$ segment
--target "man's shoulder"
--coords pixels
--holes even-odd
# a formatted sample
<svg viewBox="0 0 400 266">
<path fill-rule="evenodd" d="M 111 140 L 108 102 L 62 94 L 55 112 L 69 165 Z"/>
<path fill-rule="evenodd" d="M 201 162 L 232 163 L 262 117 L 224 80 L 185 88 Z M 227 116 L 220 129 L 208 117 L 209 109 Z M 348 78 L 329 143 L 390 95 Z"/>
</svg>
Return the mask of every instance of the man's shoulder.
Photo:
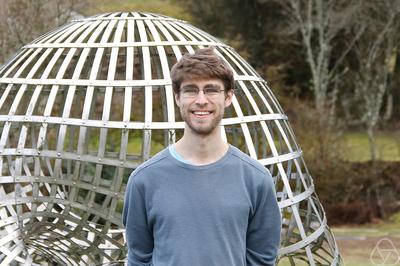
<svg viewBox="0 0 400 266">
<path fill-rule="evenodd" d="M 166 159 L 168 158 L 169 154 L 168 148 L 165 148 L 155 155 L 146 161 L 141 164 L 131 173 L 130 177 L 131 179 L 134 175 L 136 180 L 139 176 L 140 176 L 144 175 L 147 171 L 152 170 L 153 170 L 160 167 L 160 164 L 163 164 Z"/>
<path fill-rule="evenodd" d="M 269 171 L 259 162 L 255 159 L 252 158 L 248 155 L 236 147 L 231 145 L 231 154 L 244 165 L 250 169 L 251 169 L 262 174 L 269 174 Z"/>
<path fill-rule="evenodd" d="M 243 178 L 248 189 L 252 191 L 265 191 L 274 188 L 273 178 L 269 170 L 259 162 L 255 159 L 246 154 L 237 148 L 232 146 L 231 150 L 231 154 L 235 157 L 235 160 L 232 160 L 232 169 L 236 169 L 237 173 Z"/>
</svg>

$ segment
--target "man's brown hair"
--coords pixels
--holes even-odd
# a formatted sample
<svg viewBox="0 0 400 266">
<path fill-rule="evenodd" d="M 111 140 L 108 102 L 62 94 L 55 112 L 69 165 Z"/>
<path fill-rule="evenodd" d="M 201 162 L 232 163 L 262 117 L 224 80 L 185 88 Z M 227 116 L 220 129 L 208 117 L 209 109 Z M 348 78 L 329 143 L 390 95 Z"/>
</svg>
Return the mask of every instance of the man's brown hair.
<svg viewBox="0 0 400 266">
<path fill-rule="evenodd" d="M 213 47 L 210 47 L 196 50 L 194 54 L 190 54 L 188 53 L 182 56 L 182 58 L 172 67 L 171 71 L 171 75 L 172 85 L 174 92 L 178 94 L 180 89 L 181 83 L 185 80 L 189 79 L 204 78 L 216 78 L 221 80 L 224 84 L 225 88 L 225 92 L 229 91 L 234 89 L 234 83 L 233 72 L 225 61 L 215 53 Z"/>
</svg>

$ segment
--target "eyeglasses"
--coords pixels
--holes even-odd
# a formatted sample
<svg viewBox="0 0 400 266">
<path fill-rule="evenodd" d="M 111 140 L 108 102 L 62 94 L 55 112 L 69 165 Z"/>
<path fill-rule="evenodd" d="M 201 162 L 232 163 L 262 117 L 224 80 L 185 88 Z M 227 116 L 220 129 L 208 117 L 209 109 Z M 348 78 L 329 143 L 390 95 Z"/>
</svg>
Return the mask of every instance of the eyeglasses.
<svg viewBox="0 0 400 266">
<path fill-rule="evenodd" d="M 204 87 L 202 91 L 207 98 L 215 98 L 219 96 L 220 94 L 220 92 L 224 91 L 224 89 L 220 89 L 220 86 L 216 85 L 206 85 L 208 86 Z M 181 95 L 186 98 L 195 98 L 199 94 L 200 90 L 198 87 L 194 86 L 185 86 L 180 89 Z"/>
</svg>

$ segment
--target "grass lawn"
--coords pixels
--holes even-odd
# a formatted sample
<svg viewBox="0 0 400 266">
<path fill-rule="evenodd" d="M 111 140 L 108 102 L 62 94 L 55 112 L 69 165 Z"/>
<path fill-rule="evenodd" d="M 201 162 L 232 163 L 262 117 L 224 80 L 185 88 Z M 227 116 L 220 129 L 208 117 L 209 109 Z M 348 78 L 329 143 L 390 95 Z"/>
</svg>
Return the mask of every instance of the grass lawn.
<svg viewBox="0 0 400 266">
<path fill-rule="evenodd" d="M 331 228 L 335 237 L 345 266 L 360 266 L 393 265 L 400 265 L 400 213 L 395 215 L 391 222 L 374 225 L 368 225 L 355 227 L 353 226 L 344 226 Z M 290 264 L 287 259 L 282 259 L 278 265 L 281 266 L 289 266 Z M 386 262 L 384 262 L 381 255 L 382 255 L 386 258 Z M 303 265 L 308 265 L 305 262 Z"/>
<path fill-rule="evenodd" d="M 341 227 L 333 228 L 333 232 L 339 247 L 339 249 L 346 266 L 393 265 L 400 265 L 400 227 L 398 224 L 395 226 L 384 226 L 386 225 L 355 227 Z"/>
<path fill-rule="evenodd" d="M 371 156 L 370 147 L 368 140 L 367 134 L 364 132 L 347 132 L 342 138 L 340 142 L 341 150 L 341 155 L 343 159 L 350 161 L 365 161 L 370 160 Z M 400 132 L 380 132 L 376 134 L 376 139 L 378 154 L 378 159 L 385 161 L 400 161 Z"/>
<path fill-rule="evenodd" d="M 141 138 L 135 138 L 131 140 L 130 140 L 127 148 L 128 154 L 141 154 L 142 152 L 142 145 L 143 139 Z M 164 149 L 164 145 L 156 142 L 152 140 L 151 145 L 151 149 L 150 153 L 152 156 L 156 154 L 163 149 Z"/>
</svg>

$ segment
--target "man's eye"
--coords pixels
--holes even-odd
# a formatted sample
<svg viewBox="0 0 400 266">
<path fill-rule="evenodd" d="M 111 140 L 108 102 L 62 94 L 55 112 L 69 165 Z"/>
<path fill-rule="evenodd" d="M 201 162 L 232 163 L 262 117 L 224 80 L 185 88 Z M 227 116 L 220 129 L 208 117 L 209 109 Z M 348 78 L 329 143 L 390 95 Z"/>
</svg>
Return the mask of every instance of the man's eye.
<svg viewBox="0 0 400 266">
<path fill-rule="evenodd" d="M 218 94 L 220 92 L 218 88 L 205 88 L 204 91 L 206 94 Z"/>
<path fill-rule="evenodd" d="M 187 94 L 185 93 L 192 94 L 197 93 L 197 89 L 195 88 L 184 88 L 183 91 L 183 93 Z"/>
</svg>

